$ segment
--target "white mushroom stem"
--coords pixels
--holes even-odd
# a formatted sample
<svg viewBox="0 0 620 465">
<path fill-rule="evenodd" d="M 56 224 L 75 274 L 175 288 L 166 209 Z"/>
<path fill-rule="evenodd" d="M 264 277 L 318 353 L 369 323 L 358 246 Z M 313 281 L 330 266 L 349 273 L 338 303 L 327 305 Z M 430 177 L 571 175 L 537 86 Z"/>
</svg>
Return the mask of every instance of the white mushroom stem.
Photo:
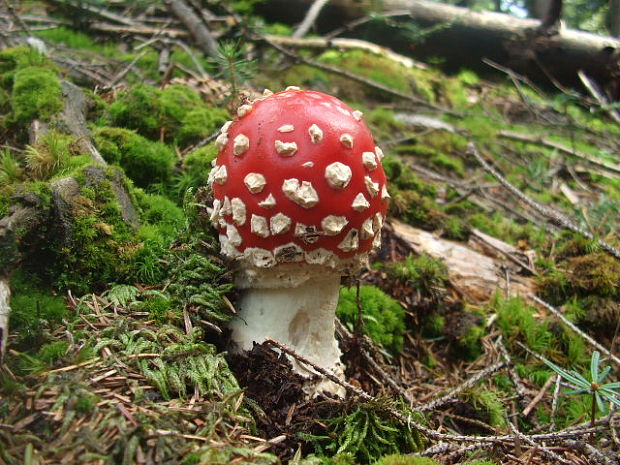
<svg viewBox="0 0 620 465">
<path fill-rule="evenodd" d="M 5 356 L 6 343 L 9 331 L 9 317 L 11 308 L 9 304 L 10 290 L 8 279 L 0 278 L 0 362 L 2 361 L 4 354 Z"/>
<path fill-rule="evenodd" d="M 255 342 L 259 344 L 270 338 L 282 343 L 318 365 L 343 375 L 343 367 L 340 361 L 340 351 L 335 336 L 335 311 L 338 302 L 341 272 L 337 270 L 327 269 L 321 266 L 304 264 L 283 264 L 273 268 L 259 269 L 255 268 L 243 270 L 238 276 L 237 285 L 243 292 L 238 304 L 238 317 L 230 324 L 235 350 L 251 350 Z M 308 382 L 307 391 L 310 396 L 324 391 L 344 397 L 344 391 L 342 387 L 328 380 L 317 382 Z M 314 371 L 292 360 L 294 371 L 306 377 L 315 375 Z"/>
</svg>

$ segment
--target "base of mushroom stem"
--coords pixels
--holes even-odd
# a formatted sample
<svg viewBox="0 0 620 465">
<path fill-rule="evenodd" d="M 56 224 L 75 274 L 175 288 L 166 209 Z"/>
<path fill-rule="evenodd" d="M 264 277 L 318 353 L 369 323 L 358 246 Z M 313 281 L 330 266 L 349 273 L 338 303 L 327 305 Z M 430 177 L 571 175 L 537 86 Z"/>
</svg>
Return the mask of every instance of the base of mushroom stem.
<svg viewBox="0 0 620 465">
<path fill-rule="evenodd" d="M 316 375 L 320 377 L 306 378 L 303 386 L 303 390 L 307 397 L 311 399 L 321 394 L 326 393 L 336 396 L 342 399 L 346 398 L 346 389 L 341 385 L 321 375 Z M 339 364 L 336 366 L 331 368 L 330 371 L 340 379 L 345 381 L 344 369 L 344 365 Z"/>
<path fill-rule="evenodd" d="M 242 292 L 237 304 L 238 316 L 229 325 L 231 331 L 232 351 L 244 351 L 251 350 L 254 343 L 261 343 L 270 338 L 279 342 L 319 366 L 334 372 L 339 377 L 343 377 L 343 367 L 339 357 L 341 353 L 335 338 L 335 312 L 338 301 L 340 284 L 340 272 L 319 267 L 293 264 L 286 264 L 267 269 L 247 269 L 237 275 L 237 286 Z M 293 371 L 308 379 L 304 390 L 310 398 L 323 391 L 343 397 L 346 391 L 338 384 L 322 378 L 316 381 L 317 373 L 311 368 L 289 356 L 293 367 Z"/>
</svg>

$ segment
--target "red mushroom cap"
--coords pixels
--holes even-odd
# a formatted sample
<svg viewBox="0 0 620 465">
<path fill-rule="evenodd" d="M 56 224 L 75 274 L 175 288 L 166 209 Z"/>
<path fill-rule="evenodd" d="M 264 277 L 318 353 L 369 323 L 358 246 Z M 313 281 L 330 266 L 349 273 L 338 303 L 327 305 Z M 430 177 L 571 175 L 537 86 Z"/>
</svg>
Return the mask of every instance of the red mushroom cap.
<svg viewBox="0 0 620 465">
<path fill-rule="evenodd" d="M 215 200 L 211 219 L 219 230 L 223 253 L 229 257 L 248 262 L 256 267 L 269 267 L 279 263 L 304 261 L 308 263 L 336 266 L 341 262 L 367 253 L 380 242 L 380 230 L 386 213 L 388 196 L 385 175 L 380 162 L 384 154 L 375 144 L 369 129 L 361 119 L 361 112 L 353 110 L 338 99 L 322 93 L 289 88 L 285 91 L 264 97 L 248 105 L 242 105 L 234 121 L 225 124 L 217 141 L 220 148 L 210 179 Z"/>
</svg>

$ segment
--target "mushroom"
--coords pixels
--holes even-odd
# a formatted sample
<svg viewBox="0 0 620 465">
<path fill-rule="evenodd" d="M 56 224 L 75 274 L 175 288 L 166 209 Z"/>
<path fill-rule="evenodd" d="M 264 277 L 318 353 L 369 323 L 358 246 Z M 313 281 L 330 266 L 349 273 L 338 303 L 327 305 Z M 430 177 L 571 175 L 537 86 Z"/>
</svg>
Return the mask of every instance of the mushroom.
<svg viewBox="0 0 620 465">
<path fill-rule="evenodd" d="M 370 250 L 380 244 L 380 232 L 386 213 L 388 199 L 385 174 L 381 165 L 382 154 L 360 114 L 334 97 L 317 92 L 290 88 L 282 92 L 266 96 L 246 105 L 233 122 L 225 125 L 219 138 L 222 144 L 209 179 L 215 201 L 211 220 L 219 232 L 222 254 L 237 263 L 236 284 L 242 292 L 238 304 L 238 317 L 230 323 L 233 350 L 247 350 L 269 338 L 279 341 L 320 366 L 343 375 L 339 348 L 335 336 L 335 314 L 342 275 L 354 273 L 366 261 Z M 309 395 L 323 391 L 343 395 L 343 389 L 328 381 L 313 384 L 309 380 Z M 310 377 L 313 373 L 309 369 L 293 362 L 295 371 Z"/>
</svg>

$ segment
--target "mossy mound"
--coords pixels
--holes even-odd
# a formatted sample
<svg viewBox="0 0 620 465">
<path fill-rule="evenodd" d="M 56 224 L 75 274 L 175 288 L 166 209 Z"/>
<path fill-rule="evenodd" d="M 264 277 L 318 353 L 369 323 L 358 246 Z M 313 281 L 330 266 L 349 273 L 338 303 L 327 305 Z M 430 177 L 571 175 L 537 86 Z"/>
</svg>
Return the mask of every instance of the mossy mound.
<svg viewBox="0 0 620 465">
<path fill-rule="evenodd" d="M 359 300 L 363 325 L 362 331 L 370 336 L 373 341 L 396 355 L 403 349 L 403 336 L 405 329 L 405 311 L 398 302 L 374 286 L 362 285 L 359 290 Z M 337 315 L 351 330 L 357 325 L 359 312 L 357 301 L 357 289 L 344 287 L 340 291 L 340 297 L 337 310 Z"/>
<path fill-rule="evenodd" d="M 140 134 L 153 140 L 162 140 L 175 143 L 182 147 L 192 144 L 214 133 L 228 118 L 227 110 L 207 106 L 193 89 L 176 83 L 160 90 L 148 85 L 136 85 L 126 92 L 120 95 L 118 99 L 110 105 L 103 121 L 110 125 L 136 130 Z"/>
<path fill-rule="evenodd" d="M 106 161 L 121 166 L 126 174 L 137 186 L 145 188 L 155 184 L 167 184 L 172 176 L 175 159 L 174 153 L 170 147 L 160 142 L 154 142 L 129 129 L 104 127 L 95 129 L 93 134 L 98 148 Z"/>
</svg>

